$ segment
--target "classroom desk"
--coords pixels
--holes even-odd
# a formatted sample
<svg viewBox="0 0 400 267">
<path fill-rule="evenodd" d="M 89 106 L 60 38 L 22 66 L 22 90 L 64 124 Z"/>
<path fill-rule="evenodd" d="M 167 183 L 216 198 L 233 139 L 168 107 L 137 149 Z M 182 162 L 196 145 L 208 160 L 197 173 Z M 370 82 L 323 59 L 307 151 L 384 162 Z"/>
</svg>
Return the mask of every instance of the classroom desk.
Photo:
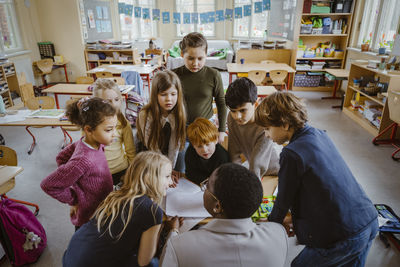
<svg viewBox="0 0 400 267">
<path fill-rule="evenodd" d="M 58 95 L 85 95 L 89 96 L 93 93 L 87 89 L 91 85 L 85 84 L 64 84 L 60 83 L 41 91 L 44 93 L 53 93 L 54 95 L 57 109 L 59 109 L 59 106 Z M 134 87 L 134 86 L 121 92 L 121 94 L 125 97 L 125 101 L 127 101 L 129 91 L 133 89 Z"/>
<path fill-rule="evenodd" d="M 148 62 L 152 60 L 157 60 L 158 62 L 158 59 L 162 56 L 160 55 L 153 55 L 153 57 L 150 56 L 152 55 L 148 55 L 141 57 L 141 61 L 144 61 L 146 65 L 147 63 L 148 65 Z"/>
<path fill-rule="evenodd" d="M 147 66 L 135 65 L 111 65 L 105 64 L 88 71 L 87 70 L 87 74 L 90 74 L 95 75 L 96 72 L 111 72 L 113 75 L 120 76 L 122 72 L 127 71 L 135 71 L 139 73 L 141 77 L 144 77 L 147 82 L 149 95 L 150 97 L 150 75 L 160 66 L 153 66 L 145 65 Z"/>
<path fill-rule="evenodd" d="M 4 123 L 0 122 L 0 126 L 19 126 L 32 127 L 30 126 L 37 127 L 44 127 L 48 126 L 59 127 L 66 127 L 77 126 L 68 121 L 60 121 L 59 118 L 25 118 L 24 120 Z M 72 138 L 68 133 L 68 132 L 63 129 L 62 130 L 65 135 L 64 136 L 64 143 L 63 147 L 67 146 L 66 135 L 69 137 L 71 144 L 72 142 Z M 30 149 L 28 150 L 28 154 L 32 153 L 34 148 L 36 145 L 36 140 L 35 138 L 32 134 L 33 142 L 31 145 Z"/>
<path fill-rule="evenodd" d="M 335 77 L 334 87 L 333 89 L 332 96 L 328 97 L 321 97 L 321 99 L 341 99 L 341 97 L 336 96 L 336 93 L 339 85 L 339 81 L 343 80 L 347 80 L 349 76 L 349 73 L 350 71 L 346 69 L 324 69 L 324 71 L 331 75 Z M 332 106 L 332 108 L 339 108 L 342 106 L 340 105 L 338 106 Z"/>
<path fill-rule="evenodd" d="M 290 77 L 291 73 L 295 73 L 296 71 L 287 64 L 283 63 L 271 63 L 267 64 L 255 63 L 247 63 L 243 64 L 233 63 L 227 63 L 227 68 L 229 75 L 229 84 L 232 83 L 232 79 L 233 75 L 237 75 L 239 73 L 247 73 L 250 71 L 255 70 L 259 70 L 266 71 L 267 73 L 271 71 L 272 70 L 284 70 L 288 71 L 287 84 L 287 88 L 289 88 L 290 81 Z"/>
<path fill-rule="evenodd" d="M 8 166 L 0 165 L 0 195 L 2 195 L 6 193 L 12 189 L 15 185 L 15 176 L 21 172 L 22 172 L 23 168 L 19 166 Z"/>
<path fill-rule="evenodd" d="M 265 97 L 272 94 L 276 92 L 278 90 L 273 86 L 257 86 L 257 93 L 258 97 Z"/>
</svg>

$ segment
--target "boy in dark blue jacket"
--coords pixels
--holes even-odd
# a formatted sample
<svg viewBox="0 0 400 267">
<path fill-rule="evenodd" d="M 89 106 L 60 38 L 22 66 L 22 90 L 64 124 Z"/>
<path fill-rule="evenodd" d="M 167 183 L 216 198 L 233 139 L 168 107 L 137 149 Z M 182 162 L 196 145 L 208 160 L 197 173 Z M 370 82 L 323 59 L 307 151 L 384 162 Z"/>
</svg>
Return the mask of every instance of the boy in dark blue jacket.
<svg viewBox="0 0 400 267">
<path fill-rule="evenodd" d="M 290 93 L 284 92 L 277 92 L 267 97 L 257 109 L 255 117 L 256 123 L 265 128 L 265 134 L 279 144 L 289 142 L 280 155 L 280 166 L 278 188 L 278 193 L 274 207 L 268 219 L 274 222 L 283 223 L 289 235 L 296 234 L 298 241 L 306 246 L 292 262 L 290 266 L 364 266 L 369 248 L 378 231 L 377 213 L 372 203 L 356 180 L 345 162 L 330 139 L 325 132 L 312 127 L 307 124 L 307 112 L 300 99 Z M 290 209 L 295 233 L 291 230 L 292 224 L 284 219 Z"/>
</svg>

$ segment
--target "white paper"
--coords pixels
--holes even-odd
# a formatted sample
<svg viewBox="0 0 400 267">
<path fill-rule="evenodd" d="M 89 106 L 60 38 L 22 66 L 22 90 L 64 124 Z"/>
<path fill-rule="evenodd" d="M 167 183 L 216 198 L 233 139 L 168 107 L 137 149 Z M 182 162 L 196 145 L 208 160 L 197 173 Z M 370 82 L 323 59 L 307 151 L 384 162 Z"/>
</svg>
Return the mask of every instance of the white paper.
<svg viewBox="0 0 400 267">
<path fill-rule="evenodd" d="M 93 10 L 89 9 L 87 12 L 89 21 L 89 28 L 94 28 L 96 27 L 96 23 L 95 22 Z"/>
<path fill-rule="evenodd" d="M 7 115 L 4 117 L 0 117 L 0 124 L 10 123 L 11 122 L 24 121 L 26 117 L 32 113 L 32 111 L 30 110 L 18 110 L 18 113 L 14 115 Z"/>
<path fill-rule="evenodd" d="M 203 205 L 203 193 L 200 189 L 200 187 L 191 182 L 186 179 L 182 178 L 179 182 L 176 188 L 171 188 L 167 190 L 166 201 L 166 211 L 165 211 L 168 216 L 192 217 L 203 218 L 211 216 L 206 210 Z"/>
</svg>

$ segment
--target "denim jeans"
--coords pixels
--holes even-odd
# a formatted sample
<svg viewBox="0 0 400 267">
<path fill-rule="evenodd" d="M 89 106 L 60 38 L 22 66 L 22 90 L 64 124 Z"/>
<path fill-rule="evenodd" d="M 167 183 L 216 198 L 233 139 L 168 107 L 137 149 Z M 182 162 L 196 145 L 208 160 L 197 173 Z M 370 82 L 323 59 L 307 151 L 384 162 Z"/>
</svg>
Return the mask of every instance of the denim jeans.
<svg viewBox="0 0 400 267">
<path fill-rule="evenodd" d="M 294 267 L 301 266 L 301 267 L 305 266 L 309 267 L 314 266 L 322 267 L 323 266 L 353 266 L 364 266 L 367 258 L 368 252 L 375 237 L 378 231 L 378 224 L 377 220 L 374 220 L 359 233 L 345 240 L 335 243 L 333 247 L 327 249 L 321 248 L 314 248 L 306 246 L 292 262 L 290 266 Z"/>
<path fill-rule="evenodd" d="M 178 171 L 182 173 L 185 173 L 185 154 L 187 149 L 189 145 L 189 141 L 187 140 L 186 140 L 184 149 L 181 151 L 179 151 L 176 163 L 174 169 L 174 170 Z"/>
</svg>

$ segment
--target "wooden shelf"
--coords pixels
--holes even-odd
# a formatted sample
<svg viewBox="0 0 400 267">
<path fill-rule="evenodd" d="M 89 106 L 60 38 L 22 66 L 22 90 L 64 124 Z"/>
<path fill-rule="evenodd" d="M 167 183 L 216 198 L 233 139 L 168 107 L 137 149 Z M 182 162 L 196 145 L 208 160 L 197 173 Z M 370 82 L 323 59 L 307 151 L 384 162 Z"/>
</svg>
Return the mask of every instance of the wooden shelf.
<svg viewBox="0 0 400 267">
<path fill-rule="evenodd" d="M 382 106 L 384 106 L 384 104 L 381 99 L 379 99 L 375 96 L 370 96 L 364 92 L 359 89 L 354 87 L 355 86 L 348 85 L 348 87 L 355 91 L 360 93 L 360 94 L 377 103 Z"/>
<path fill-rule="evenodd" d="M 85 50 L 88 52 L 98 52 L 96 53 L 103 52 L 108 52 L 106 51 L 113 52 L 132 52 L 132 49 L 101 49 L 95 50 L 91 49 L 89 50 Z"/>
<path fill-rule="evenodd" d="M 360 111 L 354 111 L 352 110 L 348 107 L 343 107 L 343 113 L 350 117 L 352 119 L 370 133 L 374 136 L 377 136 L 379 133 L 379 131 L 377 127 L 376 127 L 367 120 L 363 115 L 358 112 Z"/>
<path fill-rule="evenodd" d="M 293 86 L 292 89 L 294 91 L 308 91 L 325 92 L 331 92 L 333 88 L 333 86 L 326 86 L 310 87 L 299 87 Z"/>
<path fill-rule="evenodd" d="M 302 16 L 349 16 L 353 13 L 303 13 Z"/>
<path fill-rule="evenodd" d="M 85 55 L 86 69 L 89 70 L 102 64 L 117 64 L 121 65 L 128 64 L 140 64 L 141 62 L 140 56 L 137 49 L 135 48 L 131 48 L 133 49 L 102 49 L 104 50 L 98 49 L 85 49 L 84 54 Z M 118 52 L 120 56 L 122 56 L 132 58 L 131 60 L 116 60 L 114 59 L 110 60 L 104 59 L 100 60 L 90 60 L 89 58 L 89 54 L 95 54 L 104 53 L 107 57 L 112 58 L 113 56 L 113 52 Z M 96 66 L 92 65 L 96 63 Z"/>
<path fill-rule="evenodd" d="M 324 72 L 325 70 L 326 69 L 315 70 L 317 69 L 305 70 L 300 70 L 296 69 L 296 72 Z"/>
<path fill-rule="evenodd" d="M 296 59 L 301 60 L 342 60 L 343 58 L 327 57 L 318 57 L 308 58 L 300 57 Z"/>
<path fill-rule="evenodd" d="M 303 37 L 345 37 L 349 34 L 301 34 L 298 36 Z"/>
</svg>

